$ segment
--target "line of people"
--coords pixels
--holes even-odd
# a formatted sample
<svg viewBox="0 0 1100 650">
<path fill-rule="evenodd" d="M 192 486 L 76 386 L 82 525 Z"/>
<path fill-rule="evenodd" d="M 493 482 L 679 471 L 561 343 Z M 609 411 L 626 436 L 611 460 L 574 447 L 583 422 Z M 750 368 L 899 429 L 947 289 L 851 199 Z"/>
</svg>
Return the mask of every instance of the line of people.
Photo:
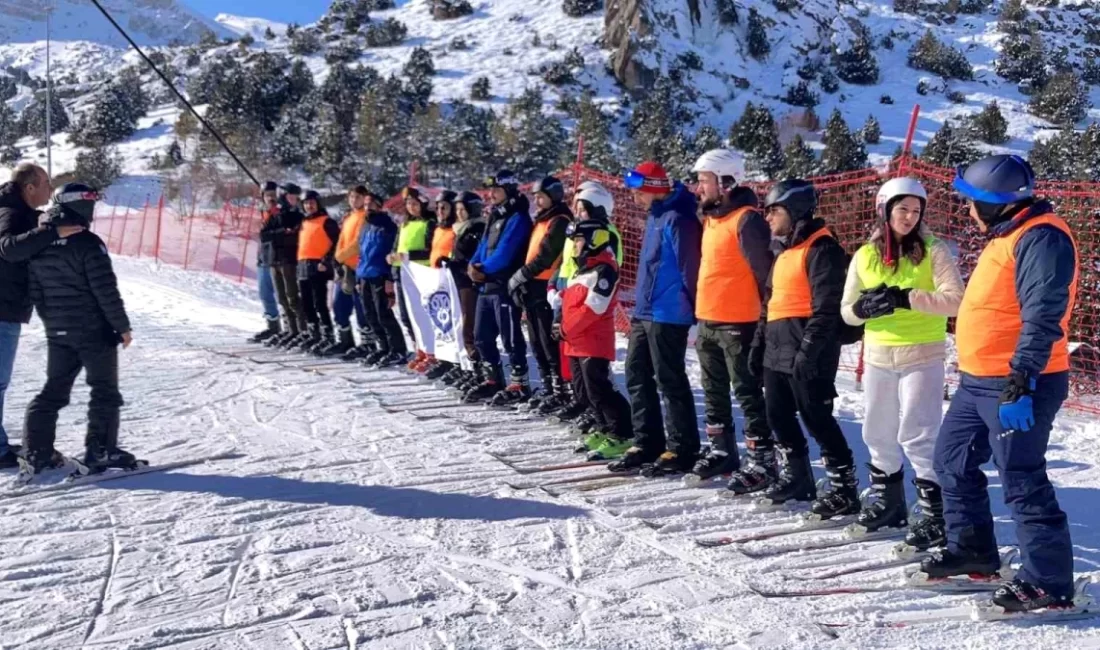
<svg viewBox="0 0 1100 650">
<path fill-rule="evenodd" d="M 1023 570 L 994 597 L 1010 610 L 1065 604 L 1072 595 L 1072 550 L 1066 521 L 1045 472 L 1044 455 L 1055 416 L 1068 393 L 1067 327 L 1076 296 L 1078 255 L 1070 230 L 1034 192 L 1034 173 L 1018 156 L 991 156 L 959 169 L 954 185 L 989 242 L 966 288 L 948 246 L 927 229 L 928 192 L 915 179 L 897 178 L 882 185 L 876 199 L 876 227 L 868 241 L 850 257 L 817 211 L 817 190 L 808 180 L 790 179 L 774 184 L 761 205 L 752 189 L 738 184 L 746 175 L 741 153 L 722 149 L 705 153 L 692 168 L 698 182 L 694 194 L 653 161 L 627 172 L 624 183 L 647 214 L 638 266 L 625 367 L 628 401 L 611 382 L 610 363 L 615 358 L 614 319 L 623 243 L 611 220 L 615 201 L 605 186 L 589 181 L 576 188 L 570 210 L 561 182 L 549 176 L 534 186 L 535 216 L 514 175 L 504 170 L 483 183 L 493 202 L 484 218 L 478 194 L 443 192 L 432 213 L 427 197 L 412 187 L 404 192 L 407 219 L 399 226 L 381 209 L 381 198 L 357 187 L 348 194 L 352 211 L 343 228 L 302 228 L 297 248 L 300 291 L 305 295 L 312 273 L 327 270 L 327 256 L 358 238 L 358 259 L 336 256 L 340 282 L 333 300 L 353 304 L 352 275 L 359 284 L 362 343 L 354 347 L 345 306 L 337 338 L 327 344 L 326 315 L 294 323 L 290 291 L 278 291 L 288 333 L 278 337 L 276 324 L 255 338 L 361 358 L 372 367 L 401 365 L 458 388 L 466 401 L 529 409 L 570 422 L 582 437 L 577 450 L 617 471 L 653 476 L 687 474 L 697 481 L 729 475 L 728 489 L 775 506 L 804 501 L 821 520 L 849 516 L 864 530 L 906 529 L 906 543 L 920 550 L 944 547 L 922 565 L 931 576 L 996 572 L 999 564 L 982 463 L 995 459 L 1023 552 Z M 475 367 L 467 371 L 419 352 L 410 361 L 392 309 L 401 292 L 393 269 L 404 262 L 449 268 L 460 288 L 464 346 Z M 869 494 L 861 500 L 853 451 L 833 413 L 841 348 L 862 338 L 866 348 L 864 443 L 871 453 Z M 961 384 L 944 419 L 941 400 L 947 353 L 947 318 L 956 316 Z M 704 399 L 703 448 L 685 358 L 693 325 Z M 827 480 L 818 494 L 803 426 L 819 446 Z M 911 522 L 902 479 L 909 459 L 922 516 Z M 263 232 L 295 237 L 284 210 L 270 207 Z M 745 459 L 737 449 L 731 391 L 744 415 Z M 528 378 L 528 341 L 541 379 L 541 390 L 532 394 Z M 509 357 L 509 378 L 504 380 L 500 347 Z M 294 204 L 288 187 L 282 205 Z M 322 231 L 330 241 L 311 243 Z"/>
</svg>

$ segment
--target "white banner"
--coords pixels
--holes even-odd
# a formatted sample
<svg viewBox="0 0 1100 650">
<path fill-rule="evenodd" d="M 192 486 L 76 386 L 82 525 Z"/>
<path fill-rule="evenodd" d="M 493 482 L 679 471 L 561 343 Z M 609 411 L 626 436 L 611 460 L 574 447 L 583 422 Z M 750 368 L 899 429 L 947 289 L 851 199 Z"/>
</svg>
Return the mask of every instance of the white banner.
<svg viewBox="0 0 1100 650">
<path fill-rule="evenodd" d="M 461 339 L 462 326 L 462 315 L 457 287 L 449 270 L 431 268 L 418 263 L 405 261 L 401 267 L 402 286 L 405 296 L 405 305 L 416 335 L 418 347 L 442 360 L 469 366 Z"/>
</svg>

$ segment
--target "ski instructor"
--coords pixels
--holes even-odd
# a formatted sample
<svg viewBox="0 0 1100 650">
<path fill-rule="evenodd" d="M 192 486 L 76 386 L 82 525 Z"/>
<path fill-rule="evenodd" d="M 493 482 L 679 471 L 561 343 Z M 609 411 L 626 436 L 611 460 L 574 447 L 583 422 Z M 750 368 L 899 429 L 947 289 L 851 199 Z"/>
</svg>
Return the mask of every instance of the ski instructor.
<svg viewBox="0 0 1100 650">
<path fill-rule="evenodd" d="M 1015 525 L 1023 565 L 1014 579 L 995 591 L 992 602 L 1012 612 L 1070 605 L 1073 594 L 1073 552 L 1066 515 L 1060 508 L 1046 472 L 1046 450 L 1055 417 L 1068 394 L 1070 365 L 1067 336 L 1079 278 L 1077 247 L 1067 223 L 1054 214 L 1051 204 L 1034 198 L 1034 174 L 1028 162 L 1016 155 L 995 155 L 959 167 L 952 186 L 963 196 L 980 231 L 990 237 L 970 278 L 957 316 L 956 341 L 961 381 L 945 417 L 935 449 L 934 469 L 942 484 L 947 549 L 923 561 L 921 570 L 933 578 L 963 574 L 993 575 L 1001 568 L 983 465 L 992 455 Z"/>
</svg>

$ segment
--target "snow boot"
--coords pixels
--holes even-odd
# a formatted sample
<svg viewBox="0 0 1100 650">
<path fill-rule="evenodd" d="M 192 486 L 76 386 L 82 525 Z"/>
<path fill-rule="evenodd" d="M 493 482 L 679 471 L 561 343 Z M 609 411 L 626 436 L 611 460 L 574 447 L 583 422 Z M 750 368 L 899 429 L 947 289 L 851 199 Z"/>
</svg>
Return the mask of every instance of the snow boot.
<svg viewBox="0 0 1100 650">
<path fill-rule="evenodd" d="M 320 337 L 317 342 L 307 348 L 306 352 L 311 355 L 316 356 L 322 356 L 323 351 L 336 342 L 334 335 L 333 328 L 322 326 L 320 329 Z"/>
<path fill-rule="evenodd" d="M 831 467 L 826 463 L 826 473 L 828 484 L 825 494 L 815 500 L 811 506 L 811 512 L 823 520 L 848 515 L 859 515 L 861 505 L 857 490 L 858 482 L 854 466 Z"/>
<path fill-rule="evenodd" d="M 307 333 L 303 340 L 297 345 L 297 349 L 307 353 L 318 343 L 324 340 L 323 330 L 319 324 L 310 324 Z"/>
<path fill-rule="evenodd" d="M 259 344 L 281 333 L 281 329 L 279 319 L 267 319 L 267 327 L 246 340 L 248 343 Z"/>
<path fill-rule="evenodd" d="M 778 505 L 793 501 L 811 502 L 816 498 L 816 488 L 808 455 L 785 454 L 782 468 L 776 481 L 762 493 L 762 503 L 769 505 Z"/>
<path fill-rule="evenodd" d="M 527 368 L 512 368 L 509 383 L 505 389 L 493 396 L 488 405 L 493 408 L 512 408 L 527 401 L 531 395 L 528 380 L 528 373 Z"/>
<path fill-rule="evenodd" d="M 100 473 L 110 468 L 129 469 L 136 469 L 139 465 L 138 459 L 132 454 L 116 447 L 109 448 L 87 449 L 82 462 L 94 473 Z"/>
<path fill-rule="evenodd" d="M 908 524 L 908 515 L 903 482 L 903 470 L 888 475 L 871 464 L 870 469 L 871 488 L 864 501 L 864 505 L 855 522 L 866 532 L 872 532 L 885 528 L 905 528 Z"/>
<path fill-rule="evenodd" d="M 774 447 L 759 447 L 757 441 L 747 440 L 749 447 L 746 463 L 732 473 L 727 489 L 739 496 L 760 492 L 769 488 L 779 479 Z"/>
<path fill-rule="evenodd" d="M 24 463 L 19 464 L 32 471 L 31 474 L 36 474 L 53 469 L 63 468 L 66 464 L 66 460 L 64 456 L 57 451 L 52 449 L 29 450 L 24 457 Z"/>
<path fill-rule="evenodd" d="M 657 458 L 653 463 L 645 465 L 641 469 L 641 474 L 646 477 L 657 477 L 671 475 L 682 474 L 690 471 L 694 465 L 695 458 L 682 456 L 670 451 L 666 451 Z"/>
<path fill-rule="evenodd" d="M 1073 594 L 1058 596 L 1050 594 L 1041 588 L 1016 578 L 1000 586 L 994 593 L 991 601 L 1008 612 L 1027 612 L 1046 608 L 1057 609 L 1064 609 L 1074 607 Z"/>
<path fill-rule="evenodd" d="M 955 553 L 945 549 L 933 553 L 930 557 L 923 559 L 920 565 L 920 571 L 930 578 L 947 578 L 955 576 L 968 575 L 975 578 L 991 578 L 997 576 L 1001 567 L 1000 558 L 995 548 L 990 554 L 960 553 Z"/>
<path fill-rule="evenodd" d="M 914 483 L 917 489 L 918 498 L 917 505 L 923 517 L 911 523 L 909 530 L 905 538 L 905 544 L 917 550 L 923 551 L 931 548 L 944 546 L 946 542 L 945 522 L 943 516 L 943 500 L 940 486 L 934 482 L 923 479 L 915 479 Z"/>
<path fill-rule="evenodd" d="M 706 433 L 711 444 L 710 450 L 701 458 L 697 461 L 692 469 L 692 474 L 697 476 L 699 480 L 705 480 L 721 474 L 731 473 L 739 467 L 739 459 L 732 431 L 728 431 L 724 425 L 707 423 L 705 427 Z"/>
<path fill-rule="evenodd" d="M 379 358 L 373 366 L 377 368 L 389 368 L 400 367 L 407 364 L 408 358 L 406 354 L 395 352 L 388 352 Z"/>
<path fill-rule="evenodd" d="M 455 368 L 455 364 L 450 362 L 437 360 L 436 364 L 425 373 L 426 379 L 433 381 L 440 379 Z"/>
<path fill-rule="evenodd" d="M 319 354 L 323 357 L 341 357 L 348 352 L 356 347 L 351 327 L 340 327 L 337 332 L 336 340 L 332 343 L 321 350 Z"/>
<path fill-rule="evenodd" d="M 416 372 L 416 368 L 429 357 L 424 351 L 417 349 L 415 356 L 408 360 L 406 367 L 410 372 Z"/>
<path fill-rule="evenodd" d="M 620 458 L 608 464 L 607 469 L 611 472 L 627 472 L 638 469 L 649 464 L 654 460 L 653 456 L 645 452 L 642 448 L 631 445 Z"/>
<path fill-rule="evenodd" d="M 602 444 L 598 447 L 587 454 L 586 459 L 589 461 L 611 461 L 622 457 L 628 449 L 632 447 L 632 440 L 628 439 L 620 439 L 613 436 L 606 436 Z"/>
<path fill-rule="evenodd" d="M 502 370 L 499 364 L 493 364 L 486 362 L 482 362 L 482 373 L 483 381 L 475 387 L 466 392 L 461 400 L 465 403 L 477 403 L 490 400 L 504 389 L 503 376 Z"/>
</svg>

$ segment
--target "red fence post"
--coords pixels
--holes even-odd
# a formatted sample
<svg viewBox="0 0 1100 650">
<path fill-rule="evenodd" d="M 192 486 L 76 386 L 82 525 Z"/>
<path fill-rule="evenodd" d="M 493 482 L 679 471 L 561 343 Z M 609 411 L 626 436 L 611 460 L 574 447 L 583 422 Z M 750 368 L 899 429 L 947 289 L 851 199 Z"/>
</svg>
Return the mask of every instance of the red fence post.
<svg viewBox="0 0 1100 650">
<path fill-rule="evenodd" d="M 914 105 L 903 148 L 903 159 L 911 154 L 912 141 L 914 136 L 920 112 L 920 106 L 919 105 Z"/>
<path fill-rule="evenodd" d="M 576 189 L 580 182 L 580 174 L 583 168 L 584 142 L 583 136 L 578 136 L 577 153 L 573 168 L 573 192 L 576 193 L 577 189 Z"/>
<path fill-rule="evenodd" d="M 115 227 L 115 211 L 113 208 L 112 213 L 111 222 L 108 234 L 107 243 L 107 247 L 109 251 L 110 249 L 112 240 Z"/>
<path fill-rule="evenodd" d="M 190 247 L 191 238 L 193 225 L 195 218 L 193 213 L 188 219 L 187 235 L 185 245 L 184 267 L 185 271 L 188 267 Z"/>
<path fill-rule="evenodd" d="M 255 201 L 253 201 L 247 222 L 246 230 L 240 260 L 240 267 L 238 277 L 238 283 L 242 283 L 246 266 L 247 254 L 251 238 L 253 222 L 256 220 L 256 206 Z"/>
<path fill-rule="evenodd" d="M 139 243 L 137 251 L 137 257 L 141 258 L 144 239 L 145 228 L 149 209 L 149 198 L 147 194 L 146 202 L 143 210 L 141 230 L 139 236 Z"/>
<path fill-rule="evenodd" d="M 161 239 L 161 227 L 163 214 L 164 200 L 163 193 L 158 202 L 158 210 L 157 225 L 155 245 L 154 256 L 157 262 L 159 263 L 159 255 Z"/>
<path fill-rule="evenodd" d="M 218 266 L 218 259 L 222 242 L 226 212 L 224 207 L 220 215 L 219 222 L 219 231 L 217 237 L 216 247 L 211 270 L 216 273 Z"/>
<path fill-rule="evenodd" d="M 128 205 L 123 217 L 118 248 L 117 254 L 121 255 L 123 246 L 125 239 L 125 233 L 126 227 L 128 220 L 128 216 L 130 211 L 130 207 Z"/>
</svg>

